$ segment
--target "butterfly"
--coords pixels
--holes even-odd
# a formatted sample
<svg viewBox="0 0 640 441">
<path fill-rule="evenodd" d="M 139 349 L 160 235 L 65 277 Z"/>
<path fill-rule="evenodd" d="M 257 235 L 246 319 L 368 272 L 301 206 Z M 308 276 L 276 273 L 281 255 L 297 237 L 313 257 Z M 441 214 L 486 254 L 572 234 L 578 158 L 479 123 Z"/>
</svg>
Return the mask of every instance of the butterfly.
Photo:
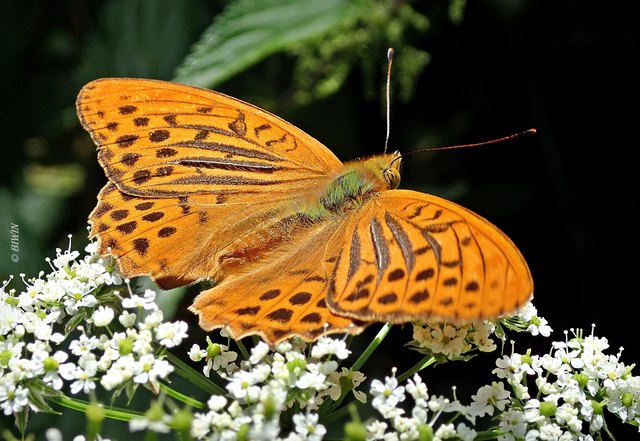
<svg viewBox="0 0 640 441">
<path fill-rule="evenodd" d="M 79 119 L 97 146 L 97 157 L 109 181 L 98 194 L 98 202 L 89 219 L 91 237 L 97 239 L 100 254 L 115 256 L 124 277 L 149 276 L 164 290 L 205 280 L 214 285 L 199 294 L 190 307 L 204 330 L 226 328 L 234 339 L 256 334 L 270 344 L 295 336 L 311 341 L 330 333 L 359 333 L 371 322 L 448 321 L 480 321 L 512 313 L 530 299 L 534 288 L 530 272 L 522 254 L 504 233 L 474 212 L 438 196 L 398 188 L 402 155 L 386 153 L 344 163 L 316 139 L 275 115 L 243 101 L 210 90 L 157 80 L 109 77 L 89 82 L 79 93 L 76 105 Z"/>
</svg>

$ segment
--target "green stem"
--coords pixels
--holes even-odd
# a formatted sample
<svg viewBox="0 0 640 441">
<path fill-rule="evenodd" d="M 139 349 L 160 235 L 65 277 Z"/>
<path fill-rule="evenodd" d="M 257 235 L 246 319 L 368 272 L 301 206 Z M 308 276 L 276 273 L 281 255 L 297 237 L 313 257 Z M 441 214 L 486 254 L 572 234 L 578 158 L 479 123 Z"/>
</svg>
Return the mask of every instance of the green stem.
<svg viewBox="0 0 640 441">
<path fill-rule="evenodd" d="M 352 365 L 351 370 L 359 370 L 364 364 L 372 354 L 375 350 L 381 343 L 389 332 L 392 326 L 390 323 L 385 323 L 378 333 L 373 339 L 369 345 L 362 353 L 358 358 L 354 364 Z"/>
<path fill-rule="evenodd" d="M 616 441 L 616 439 L 612 433 L 610 431 L 606 423 L 606 419 L 605 421 L 603 417 L 603 428 L 605 432 L 610 437 L 612 441 Z"/>
<path fill-rule="evenodd" d="M 360 369 L 381 343 L 389 332 L 392 326 L 390 323 L 385 323 L 371 342 L 354 363 L 350 369 L 352 372 Z M 345 411 L 343 408 L 337 411 L 335 411 L 345 398 L 353 389 L 342 390 L 341 395 L 338 399 L 332 402 L 328 400 L 322 405 L 321 412 L 325 411 L 330 413 L 328 415 L 333 415 L 337 412 Z"/>
<path fill-rule="evenodd" d="M 196 370 L 176 356 L 169 352 L 168 351 L 167 356 L 168 361 L 177 367 L 176 373 L 181 377 L 210 395 L 216 394 L 217 395 L 223 395 L 227 392 L 205 376 L 200 372 Z"/>
<path fill-rule="evenodd" d="M 477 432 L 476 436 L 473 441 L 478 441 L 493 440 L 497 439 L 504 434 L 504 433 L 497 430 L 488 430 L 490 431 L 485 431 Z"/>
<path fill-rule="evenodd" d="M 357 401 L 353 401 L 337 410 L 329 414 L 325 419 L 326 425 L 330 425 L 335 422 L 343 418 L 350 413 L 353 408 L 363 404 L 356 400 Z"/>
<path fill-rule="evenodd" d="M 203 410 L 207 408 L 206 404 L 192 398 L 177 391 L 162 383 L 160 383 L 160 389 L 169 396 L 173 397 L 175 399 L 192 407 Z"/>
<path fill-rule="evenodd" d="M 411 368 L 402 374 L 396 377 L 398 382 L 402 382 L 417 372 L 418 372 L 436 362 L 436 358 L 430 355 L 427 355 L 417 363 Z"/>
<path fill-rule="evenodd" d="M 237 344 L 238 348 L 242 355 L 245 360 L 248 360 L 250 357 L 249 351 L 247 349 L 244 344 L 241 340 L 236 340 L 235 343 Z M 258 343 L 255 341 L 254 339 L 254 343 Z"/>
<path fill-rule="evenodd" d="M 53 396 L 49 398 L 52 402 L 56 403 L 66 408 L 82 412 L 86 412 L 87 408 L 93 404 L 88 401 L 75 398 L 71 398 L 63 395 Z M 145 415 L 142 412 L 105 405 L 102 406 L 105 412 L 105 417 L 116 420 L 123 421 L 129 421 L 133 418 Z"/>
</svg>

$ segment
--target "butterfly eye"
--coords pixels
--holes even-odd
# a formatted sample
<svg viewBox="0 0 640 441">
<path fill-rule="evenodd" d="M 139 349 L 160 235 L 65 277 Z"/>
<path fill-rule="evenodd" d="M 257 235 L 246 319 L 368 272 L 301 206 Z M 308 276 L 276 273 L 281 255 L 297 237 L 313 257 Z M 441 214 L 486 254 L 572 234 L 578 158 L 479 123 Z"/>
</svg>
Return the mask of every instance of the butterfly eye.
<svg viewBox="0 0 640 441">
<path fill-rule="evenodd" d="M 388 184 L 389 189 L 397 189 L 400 183 L 401 177 L 399 170 L 393 166 L 384 169 L 383 174 L 385 180 Z"/>
</svg>

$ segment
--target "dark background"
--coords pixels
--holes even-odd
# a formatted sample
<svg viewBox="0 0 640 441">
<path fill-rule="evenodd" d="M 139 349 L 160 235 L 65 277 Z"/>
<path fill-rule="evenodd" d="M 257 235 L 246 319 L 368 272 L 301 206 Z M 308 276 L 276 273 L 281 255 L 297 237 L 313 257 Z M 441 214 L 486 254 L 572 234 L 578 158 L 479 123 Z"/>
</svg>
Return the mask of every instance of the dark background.
<svg viewBox="0 0 640 441">
<path fill-rule="evenodd" d="M 635 66 L 639 48 L 638 16 L 606 2 L 494 1 L 469 1 L 461 23 L 451 22 L 446 3 L 420 2 L 413 7 L 430 18 L 430 29 L 406 36 L 407 42 L 430 53 L 431 58 L 408 101 L 392 101 L 391 147 L 403 151 L 482 141 L 536 127 L 538 135 L 491 146 L 414 155 L 405 162 L 403 186 L 438 194 L 456 201 L 491 220 L 514 240 L 528 261 L 535 281 L 535 305 L 555 330 L 555 339 L 562 339 L 562 330 L 596 324 L 596 334 L 608 338 L 613 352 L 625 345 L 624 360 L 629 364 L 640 361 L 636 340 L 637 300 L 637 259 L 633 253 L 639 249 L 637 179 L 638 70 Z M 88 138 L 75 120 L 74 99 L 81 86 L 95 77 L 135 75 L 169 79 L 178 63 L 224 4 L 195 2 L 187 31 L 171 37 L 180 48 L 148 67 L 135 55 L 128 64 L 110 64 L 109 60 L 120 48 L 115 44 L 103 54 L 89 56 L 106 25 L 125 18 L 106 14 L 110 1 L 4 1 L 3 47 L 0 175 L 1 228 L 0 275 L 25 273 L 33 275 L 47 267 L 43 256 L 53 256 L 55 247 L 67 248 L 67 233 L 74 233 L 74 249 L 84 246 L 86 219 L 105 180 Z M 338 93 L 305 106 L 271 108 L 327 145 L 343 160 L 381 151 L 386 133 L 382 94 L 372 93 L 358 68 L 353 70 Z M 243 90 L 262 87 L 277 99 L 288 92 L 292 55 L 275 54 L 215 88 L 246 100 Z M 21 260 L 17 265 L 8 260 L 7 232 L 11 221 L 20 225 Z M 384 82 L 385 53 L 377 48 L 362 47 L 380 62 L 379 84 Z M 444 377 L 458 375 L 455 367 L 445 369 Z M 87 58 L 105 62 L 87 67 Z M 168 1 L 159 13 L 170 14 Z M 403 47 L 396 47 L 397 59 L 403 56 Z M 381 370 L 396 362 L 391 357 Z"/>
</svg>

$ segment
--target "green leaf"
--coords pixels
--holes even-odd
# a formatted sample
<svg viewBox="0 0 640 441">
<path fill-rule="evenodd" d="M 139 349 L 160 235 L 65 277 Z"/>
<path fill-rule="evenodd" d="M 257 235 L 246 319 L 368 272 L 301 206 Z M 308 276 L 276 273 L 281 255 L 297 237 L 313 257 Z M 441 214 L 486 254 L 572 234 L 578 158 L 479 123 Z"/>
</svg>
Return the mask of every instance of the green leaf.
<svg viewBox="0 0 640 441">
<path fill-rule="evenodd" d="M 23 436 L 25 435 L 27 429 L 27 425 L 29 413 L 29 409 L 25 407 L 22 411 L 18 412 L 15 413 L 15 424 L 18 429 Z"/>
<path fill-rule="evenodd" d="M 65 335 L 68 335 L 75 330 L 82 323 L 86 321 L 86 314 L 83 309 L 68 320 L 65 326 L 64 331 Z"/>
<path fill-rule="evenodd" d="M 270 0 L 237 0 L 230 3 L 223 13 L 217 17 L 176 72 L 175 81 L 211 88 L 250 66 L 272 54 L 298 45 L 307 40 L 321 36 L 336 28 L 359 13 L 362 2 L 345 0 L 288 0 L 277 2 Z"/>
</svg>

